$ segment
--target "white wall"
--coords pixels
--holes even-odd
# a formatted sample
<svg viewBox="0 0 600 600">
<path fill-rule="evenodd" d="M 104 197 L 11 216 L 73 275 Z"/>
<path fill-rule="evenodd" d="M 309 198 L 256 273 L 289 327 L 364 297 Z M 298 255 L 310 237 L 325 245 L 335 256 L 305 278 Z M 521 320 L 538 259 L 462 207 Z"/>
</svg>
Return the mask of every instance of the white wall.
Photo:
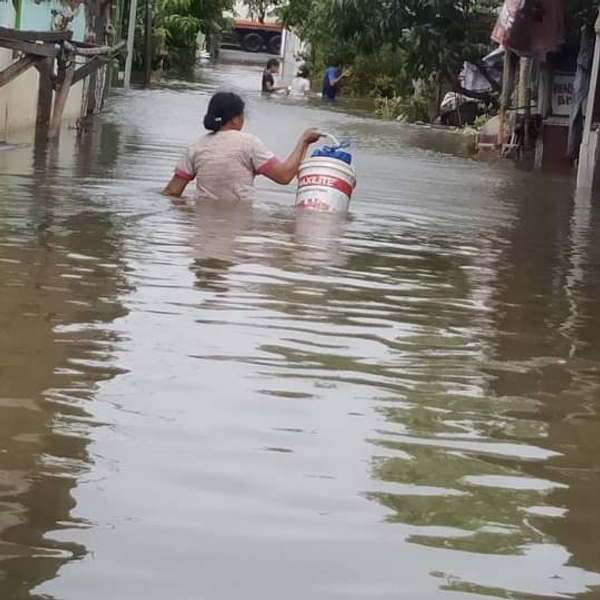
<svg viewBox="0 0 600 600">
<path fill-rule="evenodd" d="M 305 45 L 299 37 L 292 31 L 286 30 L 284 38 L 284 44 L 282 48 L 282 69 L 281 78 L 285 85 L 289 85 L 295 76 L 299 66 L 302 64 L 302 60 L 299 60 L 299 56 L 305 49 Z"/>
<path fill-rule="evenodd" d="M 0 140 L 4 139 L 11 131 L 34 126 L 36 121 L 38 88 L 39 77 L 36 68 L 31 68 L 4 87 L 0 88 Z M 71 89 L 64 115 L 64 123 L 73 124 L 80 116 L 83 96 L 81 82 Z M 0 69 L 6 68 L 13 60 L 12 51 L 0 50 Z"/>
<path fill-rule="evenodd" d="M 15 22 L 16 16 L 14 8 L 12 3 L 7 0 L 0 0 L 0 26 L 7 27 L 13 27 Z"/>
</svg>

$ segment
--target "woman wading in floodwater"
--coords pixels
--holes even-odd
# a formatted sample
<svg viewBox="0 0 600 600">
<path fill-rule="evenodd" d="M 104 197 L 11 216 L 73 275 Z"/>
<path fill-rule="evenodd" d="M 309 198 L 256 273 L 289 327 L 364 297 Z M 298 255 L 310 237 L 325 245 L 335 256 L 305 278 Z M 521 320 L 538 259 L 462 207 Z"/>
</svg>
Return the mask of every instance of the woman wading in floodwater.
<svg viewBox="0 0 600 600">
<path fill-rule="evenodd" d="M 244 102 L 237 94 L 220 92 L 214 95 L 210 101 L 204 121 L 205 128 L 211 132 L 187 148 L 178 163 L 174 175 L 163 193 L 171 197 L 180 198 L 189 182 L 196 178 L 198 200 L 251 201 L 255 198 L 254 178 L 258 175 L 262 175 L 279 184 L 288 185 L 296 176 L 309 144 L 316 142 L 322 135 L 316 128 L 305 131 L 294 150 L 285 161 L 281 161 L 256 137 L 241 131 L 244 125 Z"/>
</svg>

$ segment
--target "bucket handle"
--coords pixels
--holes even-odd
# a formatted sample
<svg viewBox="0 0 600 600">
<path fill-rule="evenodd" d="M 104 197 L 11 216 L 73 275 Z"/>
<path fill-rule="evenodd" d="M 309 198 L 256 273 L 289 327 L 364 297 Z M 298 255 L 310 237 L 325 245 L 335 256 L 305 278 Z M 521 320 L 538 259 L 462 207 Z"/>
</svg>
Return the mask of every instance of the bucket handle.
<svg viewBox="0 0 600 600">
<path fill-rule="evenodd" d="M 341 145 L 338 139 L 333 135 L 329 133 L 325 132 L 321 132 L 323 137 L 329 138 L 334 144 L 334 147 L 339 148 Z"/>
</svg>

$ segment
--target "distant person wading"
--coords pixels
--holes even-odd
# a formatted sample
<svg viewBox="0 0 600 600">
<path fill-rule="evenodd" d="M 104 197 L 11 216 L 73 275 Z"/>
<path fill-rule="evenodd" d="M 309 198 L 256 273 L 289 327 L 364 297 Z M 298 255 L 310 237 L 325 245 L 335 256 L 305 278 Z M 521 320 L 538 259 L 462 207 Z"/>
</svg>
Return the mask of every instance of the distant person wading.
<svg viewBox="0 0 600 600">
<path fill-rule="evenodd" d="M 265 70 L 263 71 L 262 82 L 262 92 L 268 94 L 288 89 L 284 86 L 276 86 L 275 81 L 275 75 L 279 74 L 280 68 L 280 62 L 276 59 L 270 59 L 267 63 Z"/>
<path fill-rule="evenodd" d="M 292 96 L 306 96 L 310 93 L 311 89 L 310 79 L 309 78 L 310 74 L 308 68 L 303 65 L 298 70 L 296 76 L 293 80 L 289 89 L 289 91 Z"/>
<path fill-rule="evenodd" d="M 336 60 L 330 60 L 324 74 L 322 86 L 322 96 L 324 100 L 329 101 L 335 100 L 339 91 L 340 85 L 343 79 L 350 75 L 350 71 L 346 70 L 340 74 L 340 72 Z"/>
<path fill-rule="evenodd" d="M 296 177 L 301 163 L 309 146 L 320 138 L 322 134 L 317 129 L 309 129 L 304 132 L 290 156 L 284 161 L 280 161 L 256 136 L 243 132 L 245 104 L 239 96 L 233 93 L 218 93 L 211 98 L 204 121 L 205 128 L 211 132 L 186 148 L 176 167 L 175 173 L 163 193 L 174 198 L 180 198 L 189 182 L 196 179 L 197 200 L 241 201 L 252 201 L 255 197 L 254 179 L 258 175 L 262 175 L 279 184 L 287 185 Z"/>
</svg>

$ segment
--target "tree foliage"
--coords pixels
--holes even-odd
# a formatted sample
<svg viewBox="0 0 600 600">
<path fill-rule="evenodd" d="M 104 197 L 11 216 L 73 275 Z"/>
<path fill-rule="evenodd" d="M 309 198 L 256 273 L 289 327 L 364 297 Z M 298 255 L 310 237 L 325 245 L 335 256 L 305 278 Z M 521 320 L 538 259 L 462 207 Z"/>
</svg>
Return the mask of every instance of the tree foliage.
<svg viewBox="0 0 600 600">
<path fill-rule="evenodd" d="M 446 82 L 453 85 L 464 61 L 477 62 L 491 47 L 490 34 L 503 0 L 284 0 L 279 12 L 285 23 L 297 29 L 311 44 L 318 60 L 333 56 L 347 65 L 362 61 L 370 56 L 374 70 L 379 70 L 382 62 L 390 67 L 393 62 L 395 71 L 382 71 L 385 75 L 404 81 L 413 80 Z M 577 41 L 581 24 L 593 25 L 598 9 L 597 0 L 570 0 L 567 4 L 567 27 L 571 41 Z"/>
<path fill-rule="evenodd" d="M 597 0 L 570 0 L 568 4 L 568 9 L 567 28 L 570 41 L 578 41 L 581 27 L 584 25 L 592 29 L 598 14 L 599 7 Z"/>
<path fill-rule="evenodd" d="M 459 71 L 464 60 L 479 58 L 489 47 L 489 39 L 498 6 L 498 0 L 377 0 L 288 0 L 280 13 L 288 25 L 297 27 L 322 55 L 338 55 L 338 59 L 351 64 L 358 55 L 375 56 L 384 48 L 390 49 L 402 56 L 403 68 L 407 77 L 414 79 L 427 79 L 433 76 L 451 81 Z"/>
<path fill-rule="evenodd" d="M 189 66 L 194 63 L 197 49 L 196 41 L 199 31 L 209 35 L 214 30 L 215 26 L 222 18 L 224 11 L 233 9 L 233 0 L 142 0 L 138 5 L 138 12 L 136 34 L 136 54 L 139 59 L 135 62 L 143 63 L 143 40 L 146 26 L 144 17 L 147 1 L 151 5 L 153 16 L 153 28 L 152 35 L 153 39 L 154 59 L 166 48 L 171 62 L 179 66 Z"/>
<path fill-rule="evenodd" d="M 250 18 L 257 21 L 264 23 L 269 13 L 275 9 L 280 4 L 280 0 L 244 0 L 244 4 L 247 6 Z"/>
</svg>

